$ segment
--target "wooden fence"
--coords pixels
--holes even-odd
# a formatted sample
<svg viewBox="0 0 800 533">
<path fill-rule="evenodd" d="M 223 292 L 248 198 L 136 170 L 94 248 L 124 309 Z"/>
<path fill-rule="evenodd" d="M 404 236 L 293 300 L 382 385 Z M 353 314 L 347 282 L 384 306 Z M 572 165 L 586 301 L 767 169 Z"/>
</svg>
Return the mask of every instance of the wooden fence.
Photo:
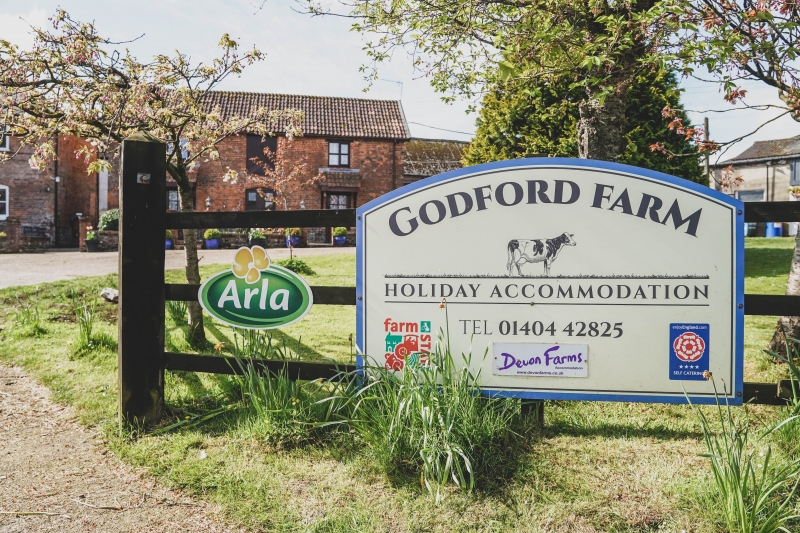
<svg viewBox="0 0 800 533">
<path fill-rule="evenodd" d="M 164 370 L 233 374 L 242 371 L 231 357 L 166 352 L 164 342 L 165 300 L 197 301 L 199 285 L 164 283 L 165 246 L 164 237 L 166 229 L 297 227 L 352 227 L 356 225 L 356 210 L 312 210 L 290 211 L 166 213 L 166 188 L 165 145 L 140 136 L 123 141 L 120 176 L 119 295 L 119 413 L 122 420 L 157 421 L 162 415 L 164 393 Z M 273 372 L 286 370 L 290 378 L 303 380 L 334 379 L 342 373 L 355 371 L 355 366 L 308 362 L 255 360 L 250 362 Z M 746 315 L 800 315 L 800 296 L 745 294 L 744 311 Z M 800 202 L 745 203 L 744 222 L 800 222 Z M 777 383 L 744 383 L 744 402 L 784 406 L 791 390 L 788 380 Z M 355 305 L 357 296 L 355 287 L 311 286 L 315 305 Z"/>
</svg>

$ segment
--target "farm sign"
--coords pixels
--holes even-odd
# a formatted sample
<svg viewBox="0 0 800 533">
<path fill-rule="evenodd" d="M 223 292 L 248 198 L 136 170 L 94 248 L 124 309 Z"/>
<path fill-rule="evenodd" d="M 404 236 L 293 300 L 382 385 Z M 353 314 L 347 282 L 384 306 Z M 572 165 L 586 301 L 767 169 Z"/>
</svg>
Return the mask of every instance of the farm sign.
<svg viewBox="0 0 800 533">
<path fill-rule="evenodd" d="M 272 264 L 265 249 L 258 245 L 251 248 L 243 247 L 236 251 L 231 269 L 217 273 L 200 286 L 198 295 L 199 302 L 205 311 L 224 323 L 237 327 L 249 329 L 269 329 L 284 326 L 300 319 L 311 309 L 313 298 L 310 288 L 304 280 L 288 269 Z"/>
<path fill-rule="evenodd" d="M 721 380 L 727 385 L 729 403 L 742 402 L 743 334 L 743 203 L 710 188 L 646 169 L 596 161 L 554 158 L 515 160 L 476 166 L 422 180 L 374 200 L 358 209 L 357 308 L 358 348 L 370 362 L 397 371 L 427 363 L 439 331 L 448 328 L 453 355 L 472 352 L 471 362 L 486 393 L 537 399 L 568 399 L 680 403 L 687 393 L 693 402 L 714 403 L 714 388 L 705 378 L 711 371 L 722 393 Z"/>
</svg>

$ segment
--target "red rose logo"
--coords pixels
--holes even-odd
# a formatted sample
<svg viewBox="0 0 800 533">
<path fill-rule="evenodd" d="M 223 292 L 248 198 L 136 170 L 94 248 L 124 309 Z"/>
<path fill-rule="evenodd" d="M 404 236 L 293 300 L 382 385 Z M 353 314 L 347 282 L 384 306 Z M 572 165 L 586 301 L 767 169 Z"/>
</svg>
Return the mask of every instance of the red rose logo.
<svg viewBox="0 0 800 533">
<path fill-rule="evenodd" d="M 698 360 L 703 356 L 705 349 L 705 341 L 699 336 L 692 332 L 685 332 L 676 338 L 673 344 L 673 348 L 676 356 L 681 360 L 687 362 L 693 362 Z"/>
</svg>

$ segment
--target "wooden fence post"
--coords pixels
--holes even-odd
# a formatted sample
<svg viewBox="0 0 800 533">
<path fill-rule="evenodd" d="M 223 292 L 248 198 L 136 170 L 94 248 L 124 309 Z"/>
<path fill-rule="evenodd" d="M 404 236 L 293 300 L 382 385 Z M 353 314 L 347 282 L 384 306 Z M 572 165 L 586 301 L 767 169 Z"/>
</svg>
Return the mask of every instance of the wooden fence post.
<svg viewBox="0 0 800 533">
<path fill-rule="evenodd" d="M 119 226 L 118 381 L 120 422 L 148 423 L 159 420 L 163 408 L 164 386 L 164 283 L 166 203 L 166 144 L 143 133 L 137 133 L 122 141 L 119 188 L 120 221 Z"/>
</svg>

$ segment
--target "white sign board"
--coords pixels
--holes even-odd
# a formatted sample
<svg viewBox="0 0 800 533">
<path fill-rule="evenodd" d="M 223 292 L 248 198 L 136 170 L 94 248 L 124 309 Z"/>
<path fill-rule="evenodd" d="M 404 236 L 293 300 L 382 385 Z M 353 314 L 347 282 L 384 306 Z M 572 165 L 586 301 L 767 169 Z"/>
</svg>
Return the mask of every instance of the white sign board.
<svg viewBox="0 0 800 533">
<path fill-rule="evenodd" d="M 357 318 L 357 346 L 370 362 L 401 372 L 405 366 L 425 364 L 437 338 L 437 332 L 449 325 L 451 348 L 456 355 L 470 352 L 485 392 L 534 399 L 567 399 L 685 403 L 685 390 L 693 402 L 714 403 L 714 390 L 703 374 L 708 371 L 727 385 L 729 403 L 742 403 L 743 338 L 743 203 L 709 188 L 671 176 L 639 168 L 596 161 L 552 158 L 515 160 L 482 165 L 428 178 L 387 194 L 358 209 Z M 439 307 L 445 297 L 446 311 Z"/>
</svg>

